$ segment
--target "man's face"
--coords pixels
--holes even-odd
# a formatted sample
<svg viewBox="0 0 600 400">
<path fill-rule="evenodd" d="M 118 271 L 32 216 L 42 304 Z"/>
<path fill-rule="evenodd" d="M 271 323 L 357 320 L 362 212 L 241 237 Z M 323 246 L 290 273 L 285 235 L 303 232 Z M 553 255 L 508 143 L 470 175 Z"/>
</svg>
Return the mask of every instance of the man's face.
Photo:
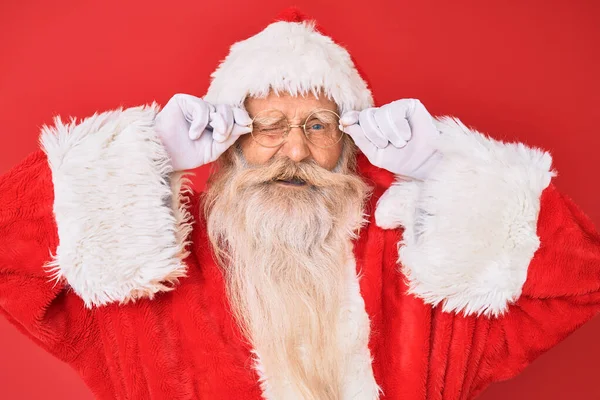
<svg viewBox="0 0 600 400">
<path fill-rule="evenodd" d="M 286 157 L 295 162 L 313 160 L 320 166 L 328 170 L 334 170 L 342 153 L 343 139 L 331 147 L 321 148 L 316 146 L 309 142 L 301 128 L 292 128 L 287 137 L 286 141 L 278 147 L 272 148 L 262 146 L 254 140 L 251 135 L 244 135 L 239 140 L 245 160 L 252 165 L 259 165 L 267 163 L 272 157 Z M 323 95 L 318 98 L 312 94 L 304 96 L 292 96 L 286 93 L 276 94 L 272 92 L 265 98 L 248 98 L 245 102 L 246 110 L 252 118 L 261 111 L 273 109 L 280 110 L 287 118 L 291 125 L 301 125 L 313 110 L 320 109 L 325 109 L 338 112 L 336 104 Z"/>
</svg>

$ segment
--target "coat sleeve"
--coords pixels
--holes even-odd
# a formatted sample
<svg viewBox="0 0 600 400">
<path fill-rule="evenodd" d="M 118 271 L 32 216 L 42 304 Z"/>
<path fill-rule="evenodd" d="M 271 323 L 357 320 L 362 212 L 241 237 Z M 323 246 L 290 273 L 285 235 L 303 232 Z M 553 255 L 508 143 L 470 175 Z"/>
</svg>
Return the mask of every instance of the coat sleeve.
<svg viewBox="0 0 600 400">
<path fill-rule="evenodd" d="M 376 222 L 384 228 L 405 227 L 399 249 L 399 261 L 411 293 L 432 306 L 440 306 L 445 311 L 489 319 L 490 330 L 480 369 L 488 382 L 513 377 L 535 358 L 556 344 L 600 311 L 600 238 L 589 219 L 573 202 L 558 191 L 552 182 L 555 173 L 551 168 L 551 156 L 547 153 L 518 143 L 512 144 L 497 141 L 468 128 L 457 120 L 445 118 L 438 121 L 441 139 L 437 145 L 444 158 L 425 181 L 398 180 L 380 199 L 376 212 Z"/>
<path fill-rule="evenodd" d="M 53 126 L 44 127 L 40 139 L 42 150 L 34 153 L 0 179 L 0 309 L 13 324 L 47 349 L 74 347 L 90 331 L 85 327 L 92 323 L 92 308 L 115 302 L 123 303 L 172 289 L 178 278 L 185 275 L 185 249 L 190 228 L 190 217 L 185 204 L 186 194 L 182 177 L 171 170 L 169 158 L 153 129 L 156 106 L 112 111 L 95 115 L 80 122 L 74 120 L 65 125 L 58 117 Z"/>
<path fill-rule="evenodd" d="M 48 351 L 67 362 L 76 355 L 87 340 L 86 332 L 91 322 L 90 315 L 82 308 L 81 300 L 70 294 L 68 287 L 63 281 L 52 279 L 52 273 L 44 268 L 52 259 L 51 255 L 56 249 L 58 242 L 57 231 L 52 209 L 53 203 L 52 180 L 46 157 L 42 151 L 37 151 L 0 178 L 0 296 L 0 312 L 21 331 Z"/>
<path fill-rule="evenodd" d="M 537 231 L 540 241 L 540 245 L 528 267 L 527 279 L 518 300 L 509 306 L 506 313 L 490 321 L 490 331 L 478 373 L 482 382 L 492 382 L 508 379 L 516 375 L 540 355 L 561 341 L 600 311 L 600 236 L 590 220 L 571 199 L 563 195 L 551 184 L 542 194 Z"/>
</svg>

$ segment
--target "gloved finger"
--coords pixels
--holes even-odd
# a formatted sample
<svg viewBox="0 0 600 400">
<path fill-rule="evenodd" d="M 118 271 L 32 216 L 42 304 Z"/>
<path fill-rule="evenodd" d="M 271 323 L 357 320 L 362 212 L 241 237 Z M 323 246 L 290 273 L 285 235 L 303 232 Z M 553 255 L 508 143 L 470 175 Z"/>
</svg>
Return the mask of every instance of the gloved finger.
<svg viewBox="0 0 600 400">
<path fill-rule="evenodd" d="M 359 116 L 359 123 L 363 130 L 364 134 L 373 144 L 379 148 L 383 148 L 387 147 L 388 143 L 388 139 L 384 136 L 377 124 L 375 117 L 376 108 L 369 108 L 362 111 Z"/>
<path fill-rule="evenodd" d="M 410 124 L 411 115 L 414 110 L 416 100 L 412 99 L 402 99 L 388 104 L 382 107 L 387 113 L 396 129 L 397 134 L 405 141 L 408 142 L 413 136 L 413 131 Z"/>
<path fill-rule="evenodd" d="M 237 138 L 244 134 L 250 133 L 252 130 L 252 119 L 245 110 L 240 108 L 235 107 L 231 110 L 233 110 L 234 122 L 234 126 L 230 136 L 234 136 Z"/>
<path fill-rule="evenodd" d="M 215 111 L 215 112 L 210 113 L 210 120 L 209 124 L 213 129 L 213 140 L 220 142 L 224 142 L 230 135 L 233 128 L 234 123 L 234 119 L 233 112 L 230 106 L 224 105 L 217 105 Z"/>
<path fill-rule="evenodd" d="M 234 141 L 241 136 L 249 133 L 253 130 L 251 126 L 244 126 L 236 124 L 235 124 L 233 128 L 231 133 L 230 138 L 234 138 Z"/>
<path fill-rule="evenodd" d="M 408 142 L 403 138 L 407 135 L 402 132 L 408 130 L 410 137 L 410 127 L 407 120 L 405 118 L 394 115 L 389 108 L 382 108 L 377 109 L 374 115 L 377 124 L 382 132 L 392 145 L 397 148 L 403 148 Z"/>
<path fill-rule="evenodd" d="M 383 106 L 382 108 L 389 108 L 390 110 L 394 110 L 394 115 L 398 115 L 405 118 L 409 119 L 413 113 L 416 105 L 420 101 L 410 98 L 402 99 L 394 101 Z"/>
<path fill-rule="evenodd" d="M 348 111 L 342 115 L 339 122 L 340 122 L 340 130 L 343 130 L 342 131 L 347 127 L 351 125 L 357 124 L 359 122 L 359 118 L 360 112 L 358 111 Z"/>
<path fill-rule="evenodd" d="M 234 107 L 233 109 L 232 107 L 234 119 L 235 124 L 246 127 L 250 127 L 252 124 L 252 119 L 247 112 L 243 109 L 238 107 Z"/>
<path fill-rule="evenodd" d="M 197 140 L 207 128 L 209 122 L 209 118 L 212 106 L 212 105 L 201 100 L 199 101 L 187 101 L 186 104 L 189 108 L 188 109 L 189 115 L 190 113 L 191 122 L 188 135 L 191 140 Z M 186 119 L 188 118 L 186 115 Z"/>
<path fill-rule="evenodd" d="M 409 121 L 412 129 L 424 132 L 424 134 L 429 135 L 430 138 L 438 136 L 440 133 L 435 126 L 434 119 L 425 107 L 419 100 L 415 100 L 415 104 L 410 116 Z"/>
<path fill-rule="evenodd" d="M 357 124 L 345 127 L 343 131 L 349 135 L 353 140 L 354 142 L 367 158 L 373 163 L 376 158 L 378 151 L 380 151 L 364 134 L 362 127 Z"/>
<path fill-rule="evenodd" d="M 186 121 L 190 123 L 193 121 L 193 108 L 195 103 L 202 100 L 187 94 L 180 93 L 176 94 L 170 99 L 165 108 L 169 107 L 171 104 L 176 105 L 183 115 Z"/>
</svg>

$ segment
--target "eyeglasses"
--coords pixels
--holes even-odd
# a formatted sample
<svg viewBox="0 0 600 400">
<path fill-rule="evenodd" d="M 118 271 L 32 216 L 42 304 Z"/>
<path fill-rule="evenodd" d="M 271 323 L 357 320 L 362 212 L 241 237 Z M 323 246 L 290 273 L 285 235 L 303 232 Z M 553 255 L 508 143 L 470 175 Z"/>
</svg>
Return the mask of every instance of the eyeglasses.
<svg viewBox="0 0 600 400">
<path fill-rule="evenodd" d="M 307 140 L 314 145 L 321 148 L 327 148 L 336 144 L 341 140 L 343 133 L 339 128 L 340 115 L 330 110 L 318 109 L 310 113 L 302 125 L 291 125 L 285 114 L 281 110 L 271 109 L 262 111 L 255 115 L 252 122 L 251 131 L 252 138 L 261 146 L 273 148 L 282 145 L 286 140 L 292 128 L 302 128 Z"/>
</svg>

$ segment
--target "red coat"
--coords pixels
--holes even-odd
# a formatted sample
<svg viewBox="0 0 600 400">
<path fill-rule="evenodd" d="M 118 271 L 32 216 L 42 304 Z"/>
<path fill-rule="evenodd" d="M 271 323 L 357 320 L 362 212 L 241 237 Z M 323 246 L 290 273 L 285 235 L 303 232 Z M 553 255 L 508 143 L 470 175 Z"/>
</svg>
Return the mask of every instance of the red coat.
<svg viewBox="0 0 600 400">
<path fill-rule="evenodd" d="M 174 188 L 173 182 L 154 178 L 170 174 L 151 128 L 155 107 L 107 113 L 78 125 L 48 127 L 42 138 L 43 150 L 32 154 L 0 179 L 0 309 L 15 326 L 45 349 L 75 368 L 99 399 L 260 399 L 262 392 L 250 347 L 242 340 L 228 309 L 222 277 L 211 255 L 195 193 L 188 209 L 194 221 L 189 254 L 181 264 L 175 250 L 181 250 L 179 232 L 185 232 L 187 217 L 173 212 L 171 204 L 159 195 L 167 188 Z M 360 172 L 376 189 L 367 209 L 369 221 L 354 244 L 356 270 L 360 272 L 360 294 L 353 299 L 359 317 L 365 310 L 371 323 L 361 327 L 368 336 L 368 347 L 360 351 L 373 358 L 348 384 L 375 379 L 385 398 L 407 400 L 472 399 L 492 382 L 509 378 L 600 311 L 600 237 L 587 217 L 548 180 L 552 175 L 542 153 L 498 143 L 472 132 L 462 132 L 473 147 L 457 158 L 449 147 L 444 149 L 448 165 L 430 181 L 395 185 L 377 206 L 377 200 L 392 178 L 362 159 Z M 456 187 L 438 204 L 433 194 L 443 192 L 443 183 Z M 458 227 L 448 245 L 435 237 Z M 170 222 L 165 236 L 152 224 Z M 159 284 L 185 273 L 173 286 Z M 367 388 L 354 398 L 373 398 Z M 453 212 L 435 215 L 450 206 Z M 155 192 L 144 186 L 152 180 Z M 464 208 L 477 218 L 465 217 Z M 121 234 L 131 228 L 137 235 Z M 145 162 L 152 169 L 136 168 Z M 442 121 L 450 131 L 452 121 Z M 150 219 L 140 217 L 154 210 Z M 464 187 L 456 186 L 466 176 Z"/>
</svg>

